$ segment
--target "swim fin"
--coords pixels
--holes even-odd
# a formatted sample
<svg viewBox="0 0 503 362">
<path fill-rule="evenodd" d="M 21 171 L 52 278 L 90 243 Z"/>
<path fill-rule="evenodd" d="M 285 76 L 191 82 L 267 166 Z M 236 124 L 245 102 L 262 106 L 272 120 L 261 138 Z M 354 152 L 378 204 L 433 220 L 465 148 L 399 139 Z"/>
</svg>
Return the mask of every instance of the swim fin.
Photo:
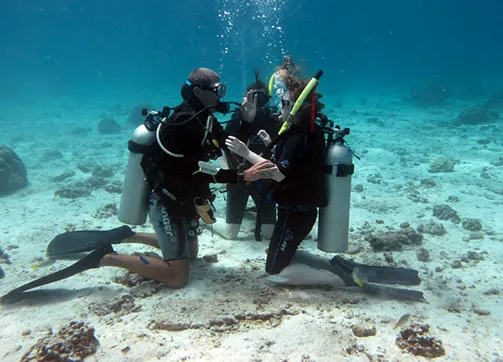
<svg viewBox="0 0 503 362">
<path fill-rule="evenodd" d="M 130 237 L 135 235 L 135 232 L 128 226 L 125 225 L 114 229 L 102 231 L 94 230 L 87 230 L 67 232 L 58 235 L 51 241 L 47 247 L 46 253 L 49 258 L 56 258 L 70 254 L 75 254 L 90 251 L 113 244 L 118 244 Z"/>
<path fill-rule="evenodd" d="M 113 253 L 114 251 L 111 245 L 107 245 L 92 252 L 80 260 L 68 267 L 30 282 L 9 292 L 0 298 L 0 303 L 4 304 L 16 302 L 19 298 L 22 292 L 44 285 L 67 278 L 87 270 L 95 268 L 99 268 L 99 262 L 103 256 L 109 253 Z"/>
<path fill-rule="evenodd" d="M 355 268 L 359 269 L 358 275 L 363 279 L 371 283 L 393 284 L 410 285 L 419 285 L 421 281 L 416 270 L 398 267 L 399 268 L 382 266 L 372 266 L 358 263 L 345 259 L 338 255 L 335 255 L 330 261 L 331 265 L 339 268 L 350 276 Z"/>
<path fill-rule="evenodd" d="M 381 285 L 375 283 L 371 283 L 364 279 L 365 277 L 362 275 L 359 267 L 357 267 L 352 271 L 352 276 L 355 283 L 362 288 L 372 293 L 394 297 L 398 299 L 404 299 L 418 301 L 426 301 L 426 300 L 422 292 L 414 290 L 407 289 Z"/>
<path fill-rule="evenodd" d="M 334 256 L 331 260 L 308 252 L 303 250 L 298 250 L 294 256 L 293 263 L 299 263 L 307 265 L 313 268 L 327 270 L 340 278 L 346 286 L 358 286 L 374 294 L 382 294 L 401 299 L 425 301 L 423 293 L 419 291 L 398 288 L 390 286 L 378 285 L 384 284 L 419 285 L 421 281 L 418 275 L 418 271 L 412 269 L 377 266 L 366 265 L 347 260 L 338 255 Z M 285 285 L 287 280 L 283 279 L 278 280 Z"/>
</svg>

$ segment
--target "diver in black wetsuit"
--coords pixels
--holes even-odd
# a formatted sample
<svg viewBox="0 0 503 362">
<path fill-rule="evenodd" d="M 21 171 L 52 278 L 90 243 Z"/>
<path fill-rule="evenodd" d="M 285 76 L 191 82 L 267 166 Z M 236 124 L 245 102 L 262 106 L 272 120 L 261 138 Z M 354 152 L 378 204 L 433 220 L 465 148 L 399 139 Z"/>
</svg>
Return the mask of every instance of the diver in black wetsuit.
<svg viewBox="0 0 503 362">
<path fill-rule="evenodd" d="M 171 287 L 182 287 L 189 281 L 189 262 L 197 257 L 198 245 L 197 230 L 199 218 L 209 224 L 215 222 L 210 205 L 214 198 L 209 187 L 209 183 L 235 183 L 256 180 L 259 176 L 267 178 L 267 166 L 241 172 L 234 170 L 221 170 L 213 175 L 206 174 L 200 171 L 199 163 L 217 159 L 225 148 L 225 140 L 228 134 L 212 114 L 216 112 L 225 113 L 228 109 L 228 105 L 220 100 L 225 96 L 225 86 L 216 72 L 206 68 L 198 68 L 190 74 L 181 91 L 183 101 L 166 120 L 159 124 L 155 140 L 142 158 L 141 165 L 151 190 L 149 216 L 156 234 L 138 233 L 124 241 L 133 242 L 159 247 L 162 252 L 163 259 L 149 257 L 137 258 L 127 255 L 108 253 L 100 261 L 99 266 L 117 266 L 161 282 Z"/>
<path fill-rule="evenodd" d="M 269 106 L 270 95 L 267 85 L 259 79 L 259 71 L 255 68 L 255 81 L 247 87 L 242 107 L 235 112 L 225 127 L 225 131 L 247 144 L 251 151 L 260 154 L 265 150 L 265 145 L 257 134 L 261 129 L 272 137 L 276 137 L 280 126 L 278 108 Z M 276 220 L 276 204 L 266 199 L 271 185 L 271 180 L 260 180 L 245 184 L 228 184 L 227 189 L 226 220 L 217 220 L 212 229 L 227 239 L 235 239 L 240 229 L 245 212 L 249 196 L 251 196 L 255 204 L 257 212 L 255 230 L 255 237 L 257 241 L 271 238 Z M 225 151 L 225 159 L 219 158 L 222 167 L 233 169 L 245 169 L 251 166 L 247 161 L 235 154 Z"/>
<path fill-rule="evenodd" d="M 119 267 L 174 288 L 182 287 L 188 283 L 190 261 L 196 257 L 198 249 L 197 230 L 199 217 L 208 224 L 214 222 L 209 204 L 213 198 L 209 188 L 209 183 L 242 183 L 272 177 L 271 171 L 276 167 L 265 161 L 245 170 L 219 170 L 213 174 L 200 173 L 200 162 L 215 159 L 222 154 L 228 134 L 213 116 L 214 112 L 226 113 L 229 105 L 221 100 L 225 93 L 225 86 L 216 72 L 206 68 L 198 68 L 190 74 L 181 91 L 183 102 L 174 109 L 174 113 L 160 122 L 154 140 L 141 157 L 141 166 L 148 184 L 151 192 L 149 205 L 139 205 L 139 207 L 149 207 L 149 214 L 155 233 L 136 233 L 126 226 L 106 231 L 82 230 L 60 234 L 48 246 L 47 253 L 50 258 L 59 258 L 71 254 L 93 251 L 71 266 L 28 283 L 13 290 L 0 298 L 1 303 L 19 299 L 24 291 L 66 278 L 89 269 L 105 266 Z M 163 258 L 115 253 L 112 244 L 123 243 L 141 243 L 161 249 Z"/>
<path fill-rule="evenodd" d="M 310 232 L 316 222 L 318 209 L 327 205 L 325 186 L 324 159 L 325 155 L 325 139 L 321 127 L 316 124 L 315 117 L 319 117 L 323 106 L 318 100 L 319 94 L 316 98 L 314 117 L 311 108 L 311 104 L 308 100 L 304 106 L 297 114 L 288 131 L 289 136 L 275 146 L 273 160 L 277 167 L 274 178 L 275 182 L 271 187 L 270 198 L 278 205 L 278 217 L 269 246 L 266 264 L 266 271 L 271 274 L 277 274 L 291 263 L 299 245 Z M 287 84 L 288 90 L 283 97 L 283 120 L 288 113 L 307 83 L 290 77 Z M 244 145 L 231 137 L 227 144 L 232 151 L 239 154 Z M 248 157 L 253 153 L 249 150 L 242 153 Z M 261 131 L 261 138 L 268 137 Z M 251 162 L 258 161 L 252 157 Z"/>
<path fill-rule="evenodd" d="M 420 291 L 384 286 L 378 283 L 390 284 L 417 285 L 421 281 L 416 270 L 359 264 L 345 259 L 338 255 L 329 260 L 304 251 L 296 250 L 312 229 L 317 219 L 318 208 L 327 206 L 327 193 L 325 156 L 326 148 L 323 130 L 315 121 L 320 119 L 322 126 L 327 123 L 327 118 L 320 112 L 325 106 L 319 102 L 320 95 L 314 92 L 314 87 L 322 73 L 318 73 L 310 82 L 300 80 L 288 74 L 283 76 L 287 90 L 282 100 L 282 120 L 289 120 L 290 127 L 273 141 L 269 147 L 275 147 L 273 161 L 277 168 L 272 169 L 272 179 L 276 181 L 271 189 L 270 198 L 278 204 L 278 219 L 267 251 L 266 270 L 270 275 L 269 280 L 282 284 L 337 284 L 341 281 L 348 286 L 358 286 L 377 294 L 384 294 L 398 298 L 424 301 L 424 296 Z M 249 150 L 244 143 L 230 135 L 226 142 L 227 147 L 233 152 L 243 157 L 253 164 L 262 164 L 264 158 Z M 264 140 L 268 138 L 265 132 L 259 132 L 259 136 Z"/>
<path fill-rule="evenodd" d="M 300 123 L 291 125 L 290 130 L 296 133 L 284 142 L 278 144 L 274 151 L 274 161 L 285 178 L 280 182 L 273 185 L 270 197 L 278 204 L 278 219 L 269 246 L 266 264 L 266 271 L 271 274 L 276 274 L 291 263 L 299 245 L 310 233 L 316 221 L 319 207 L 327 206 L 327 200 L 325 190 L 325 175 L 323 171 L 325 144 L 324 136 L 320 127 L 316 125 L 313 133 L 308 130 L 309 125 Z M 321 106 L 317 106 L 318 110 L 321 110 Z"/>
</svg>

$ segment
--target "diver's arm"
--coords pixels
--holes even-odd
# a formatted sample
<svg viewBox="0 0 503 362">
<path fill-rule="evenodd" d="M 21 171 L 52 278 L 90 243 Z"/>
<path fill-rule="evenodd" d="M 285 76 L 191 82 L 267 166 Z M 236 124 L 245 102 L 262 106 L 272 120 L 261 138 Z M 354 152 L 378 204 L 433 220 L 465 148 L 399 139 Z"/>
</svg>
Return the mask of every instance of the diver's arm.
<svg viewBox="0 0 503 362">
<path fill-rule="evenodd" d="M 295 134 L 286 140 L 283 146 L 280 154 L 275 161 L 277 166 L 280 171 L 285 177 L 290 177 L 293 173 L 299 172 L 299 168 L 303 166 L 299 162 L 299 156 L 305 152 L 309 152 L 305 148 L 308 143 L 308 139 L 309 135 L 305 133 L 299 133 Z"/>
<path fill-rule="evenodd" d="M 252 182 L 261 179 L 267 179 L 274 178 L 274 173 L 277 168 L 275 164 L 267 160 L 265 160 L 251 167 L 243 172 L 239 172 L 238 170 L 229 170 L 217 169 L 216 173 L 212 174 L 211 170 L 207 173 L 199 171 L 193 174 L 194 180 L 195 182 L 226 183 L 235 184 L 245 182 Z"/>
<path fill-rule="evenodd" d="M 235 137 L 229 136 L 226 140 L 226 145 L 231 151 L 244 158 L 249 162 L 254 165 L 265 161 L 269 161 L 264 158 L 249 150 L 245 144 Z M 277 168 L 272 171 L 272 179 L 280 183 L 286 176 L 280 172 L 278 168 Z"/>
<path fill-rule="evenodd" d="M 243 142 L 247 143 L 251 136 L 252 124 L 244 121 L 241 110 L 236 110 L 238 111 L 234 112 L 230 120 L 226 124 L 223 133 L 219 136 L 220 140 L 223 137 L 227 138 L 228 134 L 234 136 Z M 232 156 L 224 143 L 223 142 L 222 156 L 218 158 L 218 163 L 222 169 L 227 169 L 236 168 L 232 160 Z"/>
</svg>

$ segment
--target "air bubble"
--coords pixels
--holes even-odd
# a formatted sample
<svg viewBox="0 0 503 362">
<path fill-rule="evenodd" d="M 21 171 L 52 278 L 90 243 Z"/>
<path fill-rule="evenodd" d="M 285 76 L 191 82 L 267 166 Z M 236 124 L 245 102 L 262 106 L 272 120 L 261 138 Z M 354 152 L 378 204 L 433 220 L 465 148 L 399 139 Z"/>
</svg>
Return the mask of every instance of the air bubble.
<svg viewBox="0 0 503 362">
<path fill-rule="evenodd" d="M 281 12 L 285 7 L 285 0 L 249 0 L 245 2 L 241 0 L 217 0 L 217 12 L 222 25 L 223 33 L 219 38 L 222 55 L 220 67 L 221 72 L 228 55 L 233 58 L 228 58 L 235 67 L 236 60 L 240 63 L 243 86 L 249 77 L 249 69 L 256 65 L 248 65 L 248 58 L 254 58 L 255 54 L 250 54 L 250 51 L 256 52 L 257 48 L 263 50 L 263 61 L 267 64 L 280 63 L 287 52 L 284 46 L 284 36 L 282 26 L 283 21 Z"/>
</svg>

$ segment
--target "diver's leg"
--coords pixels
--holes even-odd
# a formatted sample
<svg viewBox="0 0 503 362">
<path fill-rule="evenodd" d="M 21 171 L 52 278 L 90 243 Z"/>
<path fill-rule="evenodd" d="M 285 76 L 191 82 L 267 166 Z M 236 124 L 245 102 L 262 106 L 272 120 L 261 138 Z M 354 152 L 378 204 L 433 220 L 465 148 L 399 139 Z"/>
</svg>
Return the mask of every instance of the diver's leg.
<svg viewBox="0 0 503 362">
<path fill-rule="evenodd" d="M 225 238 L 231 240 L 236 238 L 239 232 L 245 212 L 248 196 L 245 184 L 228 184 L 227 199 L 226 220 L 217 219 L 217 222 L 213 224 L 213 230 Z"/>
<path fill-rule="evenodd" d="M 259 180 L 249 185 L 250 194 L 252 197 L 256 206 L 257 212 L 257 221 L 260 225 L 261 236 L 266 239 L 270 240 L 274 231 L 276 220 L 276 204 L 268 200 L 268 198 L 270 183 L 268 180 Z"/>
<path fill-rule="evenodd" d="M 310 232 L 316 220 L 318 210 L 314 207 L 308 207 L 304 209 L 293 208 L 285 209 L 280 207 L 278 210 L 278 219 L 269 246 L 266 264 L 266 272 L 272 274 L 277 274 L 291 263 L 299 245 Z"/>
<path fill-rule="evenodd" d="M 188 281 L 189 269 L 189 259 L 183 259 L 167 261 L 154 257 L 147 256 L 141 257 L 137 256 L 111 253 L 106 255 L 101 259 L 100 266 L 111 266 L 123 268 L 133 273 L 161 282 L 169 287 L 176 288 L 182 287 L 186 285 Z"/>
<path fill-rule="evenodd" d="M 124 240 L 123 243 L 135 243 L 142 244 L 160 249 L 161 248 L 157 239 L 157 235 L 154 233 L 137 233 L 131 237 Z M 194 260 L 197 258 L 198 250 L 197 227 L 198 229 L 199 223 L 196 216 L 191 222 L 188 229 L 188 233 L 190 253 L 190 260 Z"/>
<path fill-rule="evenodd" d="M 132 272 L 161 282 L 170 287 L 181 287 L 187 284 L 189 276 L 189 264 L 191 256 L 191 251 L 197 250 L 197 234 L 195 231 L 197 224 L 187 222 L 181 215 L 177 215 L 170 211 L 156 198 L 151 206 L 149 213 L 151 221 L 156 232 L 158 245 L 162 251 L 163 259 L 155 257 L 143 257 L 111 253 L 104 256 L 100 262 L 100 266 L 112 266 L 124 268 Z M 194 230 L 194 234 L 189 232 Z M 149 239 L 153 242 L 153 238 Z"/>
<path fill-rule="evenodd" d="M 292 265 L 297 264 L 307 265 L 308 266 L 315 269 L 328 271 L 339 277 L 343 281 L 345 285 L 350 286 L 355 286 L 357 285 L 353 280 L 351 273 L 337 266 L 330 263 L 330 259 L 314 254 L 308 252 L 304 250 L 297 250 L 294 257 L 292 261 Z"/>
<path fill-rule="evenodd" d="M 265 198 L 266 199 L 262 199 L 260 211 L 261 227 L 262 236 L 269 241 L 271 239 L 274 231 L 276 220 L 276 204 L 269 201 Z"/>
<path fill-rule="evenodd" d="M 159 244 L 157 240 L 157 237 L 155 233 L 136 233 L 135 235 L 129 238 L 125 239 L 122 243 L 135 243 L 142 244 L 150 246 L 157 248 L 160 248 Z"/>
</svg>

